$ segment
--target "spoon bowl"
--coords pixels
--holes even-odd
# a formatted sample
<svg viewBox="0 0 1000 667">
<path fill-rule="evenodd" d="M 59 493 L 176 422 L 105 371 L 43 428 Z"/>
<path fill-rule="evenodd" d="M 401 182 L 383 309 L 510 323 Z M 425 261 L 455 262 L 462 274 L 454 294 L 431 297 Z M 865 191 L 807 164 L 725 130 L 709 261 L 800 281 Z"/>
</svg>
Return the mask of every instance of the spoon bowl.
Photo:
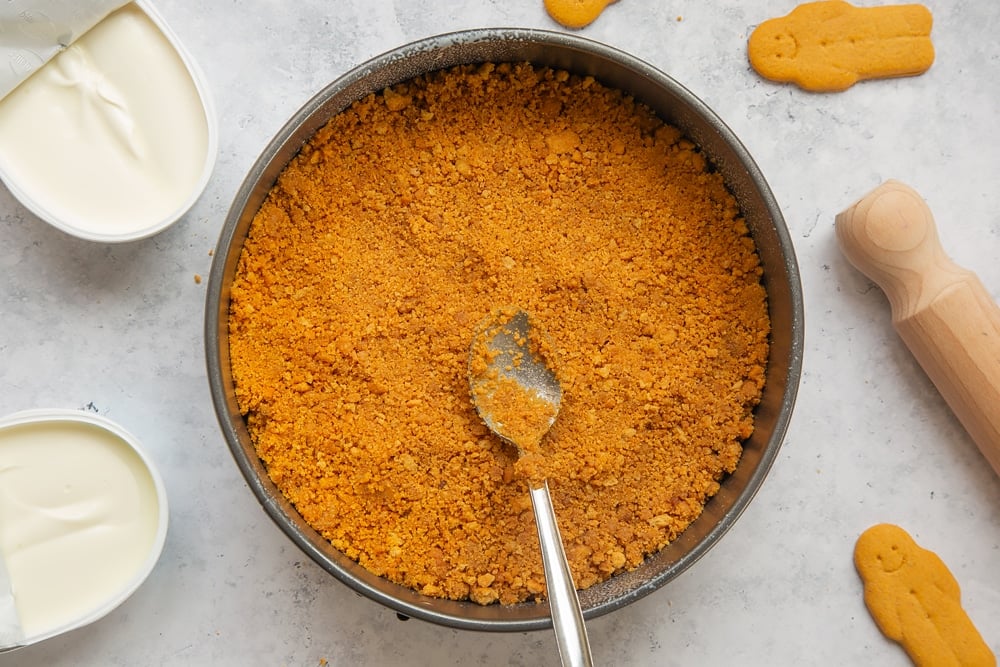
<svg viewBox="0 0 1000 667">
<path fill-rule="evenodd" d="M 542 439 L 556 419 L 562 399 L 562 389 L 549 360 L 552 356 L 548 341 L 532 328 L 528 314 L 522 310 L 501 309 L 488 316 L 477 329 L 469 352 L 469 375 L 471 396 L 478 413 L 490 430 L 518 449 L 520 455 L 536 451 Z"/>
</svg>

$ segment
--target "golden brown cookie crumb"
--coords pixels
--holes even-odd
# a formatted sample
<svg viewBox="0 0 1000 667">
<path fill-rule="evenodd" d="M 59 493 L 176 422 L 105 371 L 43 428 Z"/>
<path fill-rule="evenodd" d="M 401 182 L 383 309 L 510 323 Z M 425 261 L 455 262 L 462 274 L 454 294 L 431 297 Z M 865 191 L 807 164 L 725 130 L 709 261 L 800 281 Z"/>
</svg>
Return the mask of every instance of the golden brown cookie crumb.
<svg viewBox="0 0 1000 667">
<path fill-rule="evenodd" d="M 268 474 L 305 519 L 337 547 L 371 571 L 428 595 L 510 604 L 544 595 L 544 578 L 526 478 L 547 478 L 575 582 L 581 589 L 635 566 L 683 532 L 738 463 L 764 380 L 770 326 L 758 255 L 735 200 L 695 146 L 632 98 L 588 78 L 522 64 L 489 64 L 433 73 L 354 103 L 320 130 L 285 169 L 253 221 L 232 287 L 229 338 L 237 398 Z M 556 348 L 563 391 L 560 414 L 545 440 L 546 456 L 518 460 L 513 448 L 488 432 L 471 404 L 466 366 L 475 325 L 500 304 L 517 304 L 539 319 Z"/>
<path fill-rule="evenodd" d="M 878 524 L 866 530 L 858 539 L 854 555 L 855 565 L 864 583 L 865 603 L 881 631 L 889 638 L 901 644 L 918 667 L 939 667 L 945 665 L 960 667 L 991 667 L 996 665 L 995 656 L 986 644 L 961 605 L 959 585 L 943 561 L 934 553 L 918 546 L 906 531 L 892 524 Z"/>
<path fill-rule="evenodd" d="M 761 76 L 779 82 L 792 82 L 807 90 L 822 92 L 845 90 L 860 80 L 915 75 L 925 72 L 934 62 L 934 50 L 931 40 L 932 15 L 925 6 L 918 4 L 893 5 L 861 8 L 840 0 L 822 0 L 800 5 L 786 16 L 765 21 L 754 30 L 748 41 L 748 56 L 751 65 Z"/>
</svg>

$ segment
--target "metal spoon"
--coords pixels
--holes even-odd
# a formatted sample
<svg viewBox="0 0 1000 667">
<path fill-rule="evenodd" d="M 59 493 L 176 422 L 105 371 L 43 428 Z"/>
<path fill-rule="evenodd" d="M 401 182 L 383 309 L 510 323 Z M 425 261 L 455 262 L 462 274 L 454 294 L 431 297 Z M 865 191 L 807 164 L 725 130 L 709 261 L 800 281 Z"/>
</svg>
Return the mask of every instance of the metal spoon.
<svg viewBox="0 0 1000 667">
<path fill-rule="evenodd" d="M 487 318 L 476 330 L 469 354 L 469 380 L 473 404 L 486 425 L 497 435 L 517 448 L 519 455 L 538 454 L 538 446 L 556 418 L 562 397 L 561 385 L 538 348 L 540 338 L 534 336 L 528 315 L 522 310 L 502 309 Z M 586 629 L 576 590 L 564 551 L 547 483 L 543 480 L 528 484 L 541 550 L 548 597 L 559 654 L 563 665 L 593 665 Z"/>
</svg>

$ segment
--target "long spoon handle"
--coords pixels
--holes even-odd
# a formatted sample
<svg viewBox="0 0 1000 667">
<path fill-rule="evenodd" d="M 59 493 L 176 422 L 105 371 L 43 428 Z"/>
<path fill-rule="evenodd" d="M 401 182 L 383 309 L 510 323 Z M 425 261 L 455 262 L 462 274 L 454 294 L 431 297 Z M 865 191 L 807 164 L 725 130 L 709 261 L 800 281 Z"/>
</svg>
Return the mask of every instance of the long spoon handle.
<svg viewBox="0 0 1000 667">
<path fill-rule="evenodd" d="M 975 274 L 954 264 L 945 254 L 940 244 L 931 212 L 917 192 L 900 182 L 889 180 L 836 217 L 836 229 L 842 250 L 849 261 L 881 287 L 890 301 L 894 327 L 996 472 L 1000 475 L 1000 310 Z"/>
<path fill-rule="evenodd" d="M 592 666 L 593 662 L 586 629 L 576 590 L 564 551 L 547 483 L 538 488 L 532 488 L 530 492 L 541 549 L 547 592 L 556 639 L 562 664 L 566 666 Z"/>
</svg>

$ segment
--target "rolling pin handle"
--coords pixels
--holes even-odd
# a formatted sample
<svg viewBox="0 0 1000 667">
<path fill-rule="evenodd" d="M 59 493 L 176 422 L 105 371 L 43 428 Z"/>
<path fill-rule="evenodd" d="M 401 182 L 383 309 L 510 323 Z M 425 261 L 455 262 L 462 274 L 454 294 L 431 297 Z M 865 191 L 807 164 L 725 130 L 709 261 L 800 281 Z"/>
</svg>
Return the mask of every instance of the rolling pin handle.
<svg viewBox="0 0 1000 667">
<path fill-rule="evenodd" d="M 975 274 L 952 263 L 942 249 L 931 212 L 919 194 L 901 182 L 889 180 L 836 217 L 836 230 L 842 251 L 851 263 L 880 286 L 889 300 L 896 330 L 994 469 L 1000 475 L 1000 309 Z"/>
</svg>

